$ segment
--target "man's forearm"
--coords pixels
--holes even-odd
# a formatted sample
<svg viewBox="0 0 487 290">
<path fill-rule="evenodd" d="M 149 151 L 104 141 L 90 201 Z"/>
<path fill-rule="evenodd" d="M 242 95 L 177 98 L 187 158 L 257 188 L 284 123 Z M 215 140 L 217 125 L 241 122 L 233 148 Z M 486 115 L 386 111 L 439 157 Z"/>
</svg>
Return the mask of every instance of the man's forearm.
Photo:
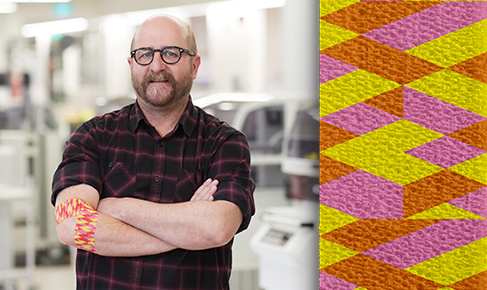
<svg viewBox="0 0 487 290">
<path fill-rule="evenodd" d="M 217 190 L 218 181 L 209 179 L 194 194 L 190 202 L 173 204 L 160 204 L 133 198 L 108 198 L 99 200 L 98 192 L 92 187 L 85 185 L 74 186 L 64 190 L 58 196 L 56 206 L 69 199 L 78 198 L 97 208 L 98 218 L 95 235 L 96 252 L 101 255 L 112 256 L 136 256 L 156 254 L 179 248 L 194 250 L 211 248 L 226 244 L 233 236 L 241 223 L 242 217 L 240 210 L 235 204 L 224 201 L 213 202 L 213 195 Z M 61 222 L 58 226 L 58 235 L 61 242 L 75 246 L 74 239 L 77 218 L 74 216 Z"/>
<path fill-rule="evenodd" d="M 157 237 L 169 244 L 172 244 L 180 248 L 191 250 L 207 249 L 224 245 L 232 239 L 238 228 L 242 220 L 242 215 L 240 209 L 233 203 L 226 201 L 193 201 L 181 203 L 169 204 L 160 204 L 132 198 L 119 198 L 110 200 L 111 206 L 105 207 L 112 216 L 132 226 Z"/>
<path fill-rule="evenodd" d="M 132 257 L 157 254 L 169 251 L 177 248 L 149 234 L 104 214 L 99 214 L 95 235 L 95 245 L 96 253 L 103 256 L 119 256 Z M 72 217 L 65 220 L 58 225 L 58 234 L 61 242 L 70 246 L 77 247 L 74 241 L 75 229 L 77 217 Z"/>
<path fill-rule="evenodd" d="M 177 248 L 147 233 L 122 222 L 102 213 L 97 212 L 97 219 L 94 234 L 94 249 L 97 254 L 107 256 L 139 256 L 156 254 L 169 251 Z M 86 185 L 80 185 L 67 188 L 60 193 L 56 201 L 56 208 L 70 200 L 80 200 L 80 204 L 86 203 L 87 207 L 93 209 L 98 203 L 98 192 L 93 188 Z M 67 217 L 60 221 L 57 226 L 58 238 L 64 244 L 76 247 L 79 247 L 75 242 L 76 229 L 78 221 L 78 216 L 82 213 L 75 213 L 72 209 L 62 213 L 64 211 L 59 209 L 58 216 Z"/>
</svg>

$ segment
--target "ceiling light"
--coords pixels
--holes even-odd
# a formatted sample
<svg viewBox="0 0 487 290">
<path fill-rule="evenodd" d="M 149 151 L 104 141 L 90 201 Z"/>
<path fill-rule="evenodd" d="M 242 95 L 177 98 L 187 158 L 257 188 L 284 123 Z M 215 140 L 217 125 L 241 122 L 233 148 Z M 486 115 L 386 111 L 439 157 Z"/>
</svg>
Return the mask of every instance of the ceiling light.
<svg viewBox="0 0 487 290">
<path fill-rule="evenodd" d="M 208 9 L 211 9 L 215 10 L 214 7 L 221 7 L 218 13 L 227 14 L 233 10 L 240 10 L 277 8 L 282 7 L 286 4 L 287 0 L 234 0 L 230 1 L 209 1 L 204 3 L 187 5 L 163 8 L 147 10 L 128 12 L 122 14 L 130 25 L 138 26 L 149 17 L 158 14 L 167 14 L 172 15 L 184 20 L 188 18 L 208 15 Z"/>
<path fill-rule="evenodd" d="M 287 1 L 285 0 L 233 0 L 231 1 L 224 1 L 212 2 L 209 8 L 209 12 L 207 14 L 222 16 L 229 14 L 240 15 L 246 12 L 261 9 L 277 8 L 285 6 Z"/>
<path fill-rule="evenodd" d="M 51 35 L 82 31 L 88 30 L 89 22 L 84 18 L 75 18 L 73 19 L 63 20 L 47 22 L 30 24 L 23 25 L 21 29 L 21 35 L 26 38 L 38 36 L 43 35 Z"/>
<path fill-rule="evenodd" d="M 17 11 L 18 7 L 19 6 L 15 3 L 6 3 L 0 2 L 0 14 L 2 14 L 13 13 Z"/>
</svg>

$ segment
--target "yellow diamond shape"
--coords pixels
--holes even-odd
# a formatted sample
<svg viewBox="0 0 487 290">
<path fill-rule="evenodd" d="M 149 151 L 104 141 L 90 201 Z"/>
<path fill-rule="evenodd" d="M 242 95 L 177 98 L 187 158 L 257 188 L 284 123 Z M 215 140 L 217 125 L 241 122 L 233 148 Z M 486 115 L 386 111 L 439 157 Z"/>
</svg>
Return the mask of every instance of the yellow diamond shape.
<svg viewBox="0 0 487 290">
<path fill-rule="evenodd" d="M 487 184 L 487 175 L 486 171 L 487 165 L 487 154 L 481 155 L 461 163 L 447 169 L 462 175 L 485 184 Z"/>
<path fill-rule="evenodd" d="M 413 48 L 406 51 L 408 53 L 446 68 L 454 65 L 481 54 L 487 52 L 487 20 L 483 20 L 435 39 Z"/>
<path fill-rule="evenodd" d="M 487 270 L 487 255 L 485 254 L 487 247 L 487 238 L 483 238 L 456 249 L 433 258 L 406 269 L 405 270 L 443 285 L 450 285 L 457 282 Z"/>
<path fill-rule="evenodd" d="M 320 117 L 323 117 L 368 99 L 389 91 L 400 86 L 399 84 L 379 76 L 363 70 L 358 70 L 324 83 L 320 85 Z"/>
<path fill-rule="evenodd" d="M 443 170 L 443 168 L 407 154 L 403 152 L 444 136 L 444 135 L 405 120 L 398 121 L 330 148 L 321 152 L 322 154 L 396 183 L 402 185 L 407 184 Z"/>
</svg>

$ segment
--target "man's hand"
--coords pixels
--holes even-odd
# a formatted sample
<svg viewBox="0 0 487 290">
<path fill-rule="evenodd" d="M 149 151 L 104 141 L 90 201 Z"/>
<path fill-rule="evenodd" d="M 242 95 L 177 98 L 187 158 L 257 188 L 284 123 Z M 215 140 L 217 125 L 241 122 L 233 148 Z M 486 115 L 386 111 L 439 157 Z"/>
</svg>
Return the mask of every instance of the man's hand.
<svg viewBox="0 0 487 290">
<path fill-rule="evenodd" d="M 214 180 L 208 179 L 203 183 L 203 185 L 199 187 L 193 196 L 190 201 L 204 200 L 209 201 L 213 201 L 213 193 L 214 195 L 217 189 L 218 181 L 219 180 Z"/>
</svg>

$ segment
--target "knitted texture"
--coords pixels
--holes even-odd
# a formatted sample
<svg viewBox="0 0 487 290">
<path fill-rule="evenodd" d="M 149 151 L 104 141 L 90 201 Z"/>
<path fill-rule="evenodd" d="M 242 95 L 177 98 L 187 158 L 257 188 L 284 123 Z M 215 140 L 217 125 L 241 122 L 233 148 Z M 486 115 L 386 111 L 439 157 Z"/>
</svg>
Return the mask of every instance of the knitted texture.
<svg viewBox="0 0 487 290">
<path fill-rule="evenodd" d="M 69 199 L 71 200 L 67 200 L 60 204 L 56 208 L 55 212 L 56 218 L 56 223 L 57 225 L 65 219 L 66 219 L 73 216 L 77 216 L 80 214 L 80 210 L 81 210 L 85 207 L 87 203 L 84 201 L 80 199 Z"/>
<path fill-rule="evenodd" d="M 95 253 L 95 232 L 98 219 L 99 213 L 90 206 L 86 205 L 80 212 L 78 216 L 76 225 L 75 230 L 75 236 L 74 241 L 78 248 L 83 250 L 88 251 Z"/>
<path fill-rule="evenodd" d="M 63 202 L 64 203 L 59 204 L 55 211 L 56 215 L 56 224 L 58 224 L 69 217 L 77 216 L 77 220 L 75 228 L 75 234 L 74 241 L 78 248 L 95 253 L 95 231 L 99 213 L 91 206 L 86 202 L 80 199 L 71 199 Z"/>
<path fill-rule="evenodd" d="M 320 290 L 408 290 L 415 289 L 432 290 L 441 289 L 466 290 L 487 289 L 487 153 L 487 1 L 431 1 L 403 0 L 377 1 L 361 0 L 320 0 L 320 282 Z"/>
</svg>

